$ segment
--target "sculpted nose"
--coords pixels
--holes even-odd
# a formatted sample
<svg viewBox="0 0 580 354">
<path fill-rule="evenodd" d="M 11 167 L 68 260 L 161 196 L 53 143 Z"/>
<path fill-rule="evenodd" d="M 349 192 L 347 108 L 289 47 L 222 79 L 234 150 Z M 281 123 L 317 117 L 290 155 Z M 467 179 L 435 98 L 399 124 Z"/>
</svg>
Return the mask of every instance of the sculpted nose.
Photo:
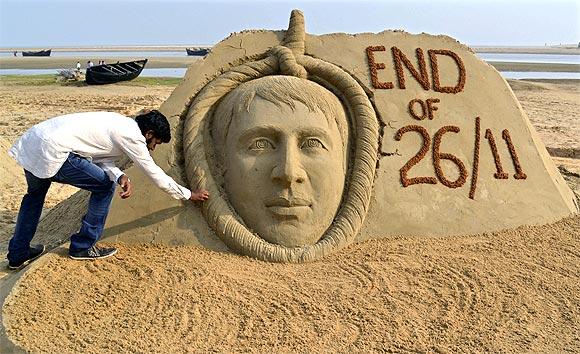
<svg viewBox="0 0 580 354">
<path fill-rule="evenodd" d="M 296 149 L 288 148 L 281 152 L 278 162 L 272 171 L 272 179 L 277 182 L 287 186 L 291 185 L 293 183 L 304 183 L 307 177 L 306 172 L 301 165 L 299 157 L 299 153 Z"/>
</svg>

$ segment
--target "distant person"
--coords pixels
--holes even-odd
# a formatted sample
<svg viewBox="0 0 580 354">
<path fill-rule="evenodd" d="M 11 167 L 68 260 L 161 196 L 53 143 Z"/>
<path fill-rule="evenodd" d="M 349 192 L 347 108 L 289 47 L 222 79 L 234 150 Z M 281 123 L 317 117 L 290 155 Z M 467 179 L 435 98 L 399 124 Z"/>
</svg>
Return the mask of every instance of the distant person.
<svg viewBox="0 0 580 354">
<path fill-rule="evenodd" d="M 121 187 L 120 197 L 124 200 L 132 195 L 133 189 L 130 178 L 114 165 L 121 157 L 127 156 L 160 188 L 176 199 L 196 201 L 206 201 L 210 195 L 204 188 L 193 192 L 177 183 L 156 165 L 149 152 L 154 150 L 157 145 L 170 142 L 171 137 L 170 126 L 166 117 L 157 110 L 138 115 L 134 120 L 114 112 L 92 112 L 69 114 L 49 119 L 30 128 L 10 149 L 9 154 L 23 167 L 27 184 L 27 191 L 22 200 L 13 237 L 10 241 L 7 256 L 10 269 L 20 269 L 41 255 L 45 249 L 44 245 L 29 245 L 36 232 L 47 192 L 52 182 L 72 185 L 91 192 L 87 212 L 82 219 L 80 230 L 71 236 L 69 257 L 78 260 L 91 260 L 112 256 L 118 251 L 114 248 L 100 248 L 95 245 L 102 235 L 112 198 L 117 184 Z"/>
<path fill-rule="evenodd" d="M 17 51 L 14 51 L 13 54 L 15 58 L 17 55 Z"/>
<path fill-rule="evenodd" d="M 87 63 L 87 69 L 93 67 L 93 63 L 90 59 Z"/>
<path fill-rule="evenodd" d="M 81 70 L 81 66 L 80 61 L 77 61 L 76 68 L 76 69 L 79 73 Z"/>
</svg>

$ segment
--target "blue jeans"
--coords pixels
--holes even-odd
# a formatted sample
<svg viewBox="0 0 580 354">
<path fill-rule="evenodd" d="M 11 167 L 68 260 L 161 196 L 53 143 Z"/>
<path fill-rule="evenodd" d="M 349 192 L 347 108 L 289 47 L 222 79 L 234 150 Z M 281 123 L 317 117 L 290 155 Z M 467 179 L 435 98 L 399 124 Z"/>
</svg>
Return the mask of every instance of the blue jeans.
<svg viewBox="0 0 580 354">
<path fill-rule="evenodd" d="M 87 212 L 82 219 L 82 224 L 80 230 L 71 236 L 70 252 L 86 250 L 94 245 L 102 234 L 116 185 L 101 168 L 86 159 L 70 152 L 67 159 L 55 176 L 47 179 L 38 178 L 28 171 L 24 171 L 28 187 L 27 193 L 22 199 L 14 234 L 9 244 L 8 260 L 15 262 L 29 258 L 30 243 L 34 236 L 38 225 L 47 192 L 52 182 L 68 184 L 91 192 Z"/>
</svg>

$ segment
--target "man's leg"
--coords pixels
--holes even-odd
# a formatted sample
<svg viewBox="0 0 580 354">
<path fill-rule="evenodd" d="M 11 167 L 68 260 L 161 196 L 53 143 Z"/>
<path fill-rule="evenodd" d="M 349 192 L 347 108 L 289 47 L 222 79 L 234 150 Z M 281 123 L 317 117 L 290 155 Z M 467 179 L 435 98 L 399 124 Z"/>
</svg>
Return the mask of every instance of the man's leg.
<svg viewBox="0 0 580 354">
<path fill-rule="evenodd" d="M 87 160 L 71 153 L 68 158 L 59 171 L 52 179 L 53 181 L 72 185 L 91 192 L 87 214 L 82 219 L 82 224 L 80 230 L 71 237 L 71 242 L 69 253 L 77 252 L 86 250 L 93 247 L 102 234 L 105 222 L 109 211 L 110 205 L 115 189 L 115 183 L 111 181 L 108 176 L 101 168 Z"/>
<path fill-rule="evenodd" d="M 9 251 L 7 257 L 10 264 L 19 264 L 30 258 L 30 243 L 34 236 L 38 225 L 46 195 L 51 183 L 50 179 L 42 179 L 35 176 L 31 173 L 25 170 L 25 176 L 27 183 L 27 193 L 22 200 L 18 215 L 14 234 L 9 243 Z"/>
</svg>

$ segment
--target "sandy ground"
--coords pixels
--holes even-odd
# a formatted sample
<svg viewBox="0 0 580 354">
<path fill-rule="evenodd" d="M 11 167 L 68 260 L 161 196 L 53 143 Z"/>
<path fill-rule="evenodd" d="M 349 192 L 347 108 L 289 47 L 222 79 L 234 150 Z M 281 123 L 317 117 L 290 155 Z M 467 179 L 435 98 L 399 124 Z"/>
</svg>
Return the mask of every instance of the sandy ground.
<svg viewBox="0 0 580 354">
<path fill-rule="evenodd" d="M 563 157 L 574 157 L 580 160 L 580 125 L 578 121 L 580 117 L 579 111 L 580 107 L 580 80 L 533 80 L 529 81 L 509 80 L 510 84 L 522 106 L 546 146 L 552 155 Z"/>
<path fill-rule="evenodd" d="M 427 238 L 398 237 L 358 244 L 318 262 L 304 265 L 269 264 L 234 255 L 218 253 L 193 247 L 121 246 L 119 256 L 96 262 L 74 262 L 66 259 L 64 249 L 46 258 L 43 265 L 26 274 L 19 291 L 4 307 L 10 337 L 33 352 L 233 352 L 362 352 L 383 351 L 404 352 L 580 352 L 580 330 L 580 220 L 578 216 L 555 224 L 474 236 Z M 3 151 L 31 125 L 54 115 L 77 111 L 108 110 L 131 114 L 145 107 L 156 107 L 168 97 L 174 87 L 143 87 L 133 86 L 81 87 L 0 85 L 0 141 Z M 573 157 L 580 148 L 578 113 L 580 106 L 580 84 L 570 81 L 515 82 L 510 84 L 546 145 L 557 155 L 556 162 L 565 166 L 568 184 L 579 193 L 580 165 Z M 0 199 L 0 253 L 5 252 L 25 185 L 21 169 L 2 153 L 0 163 L 3 172 Z M 54 205 L 74 192 L 73 188 L 60 187 L 49 190 L 48 207 Z"/>
<path fill-rule="evenodd" d="M 417 238 L 407 237 L 361 243 L 315 263 L 300 265 L 270 264 L 235 255 L 219 253 L 194 247 L 121 246 L 118 257 L 95 262 L 73 262 L 68 259 L 64 250 L 47 257 L 45 264 L 25 275 L 18 292 L 5 305 L 9 335 L 32 352 L 61 353 L 92 353 L 281 352 L 290 353 L 377 352 L 420 353 L 528 352 L 543 353 L 580 351 L 580 273 L 578 267 L 580 218 L 576 217 L 547 227 L 527 227 L 506 232 L 467 237 Z"/>
</svg>

